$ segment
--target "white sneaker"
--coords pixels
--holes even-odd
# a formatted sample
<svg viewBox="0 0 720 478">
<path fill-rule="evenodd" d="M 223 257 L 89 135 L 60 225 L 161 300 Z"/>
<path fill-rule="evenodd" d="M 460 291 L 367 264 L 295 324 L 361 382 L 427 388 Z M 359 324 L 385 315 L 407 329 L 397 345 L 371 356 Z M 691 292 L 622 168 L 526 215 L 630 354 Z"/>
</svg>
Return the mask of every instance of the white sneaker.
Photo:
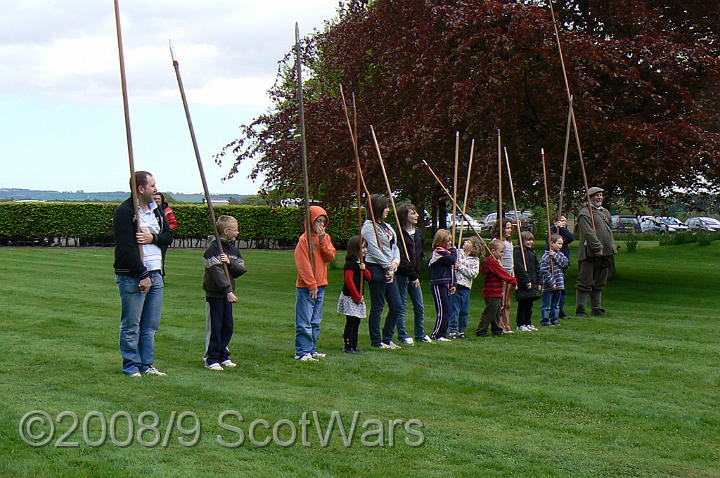
<svg viewBox="0 0 720 478">
<path fill-rule="evenodd" d="M 387 344 L 389 348 L 394 350 L 399 349 L 401 349 L 401 346 L 398 345 L 391 341 Z"/>
<path fill-rule="evenodd" d="M 405 337 L 407 338 L 403 339 L 402 343 L 406 345 L 414 345 L 414 341 L 412 337 Z"/>
<path fill-rule="evenodd" d="M 522 325 L 518 327 L 517 330 L 523 332 L 530 331 L 530 330 L 526 325 Z"/>
<path fill-rule="evenodd" d="M 422 339 L 421 341 L 424 342 L 428 343 L 432 343 L 432 340 L 430 336 L 429 335 L 425 335 Z"/>
<path fill-rule="evenodd" d="M 450 342 L 451 340 L 447 338 L 443 337 L 439 337 L 435 339 L 435 341 L 440 342 Z"/>
<path fill-rule="evenodd" d="M 531 324 L 526 327 L 528 327 L 530 331 L 535 331 L 539 330 L 533 325 Z"/>
<path fill-rule="evenodd" d="M 327 357 L 325 353 L 317 352 L 318 351 L 312 353 L 312 357 L 316 359 L 323 358 Z"/>
<path fill-rule="evenodd" d="M 227 359 L 219 364 L 222 365 L 220 366 L 227 368 L 234 368 L 238 365 L 229 359 Z"/>
<path fill-rule="evenodd" d="M 139 372 L 134 372 L 136 373 L 128 374 L 129 377 L 138 378 L 136 377 L 140 377 L 143 375 Z"/>
<path fill-rule="evenodd" d="M 165 373 L 160 371 L 151 365 L 149 368 L 145 370 L 144 374 L 147 375 L 164 376 L 168 375 Z"/>
<path fill-rule="evenodd" d="M 225 369 L 218 363 L 213 363 L 209 365 L 206 365 L 205 368 L 206 368 L 213 371 L 222 371 Z"/>
<path fill-rule="evenodd" d="M 516 332 L 511 329 L 507 329 L 509 330 L 504 330 L 503 333 L 507 334 L 511 334 Z"/>
<path fill-rule="evenodd" d="M 310 353 L 305 353 L 305 354 L 301 356 L 297 355 L 296 354 L 295 359 L 303 362 L 312 361 L 319 361 Z"/>
</svg>

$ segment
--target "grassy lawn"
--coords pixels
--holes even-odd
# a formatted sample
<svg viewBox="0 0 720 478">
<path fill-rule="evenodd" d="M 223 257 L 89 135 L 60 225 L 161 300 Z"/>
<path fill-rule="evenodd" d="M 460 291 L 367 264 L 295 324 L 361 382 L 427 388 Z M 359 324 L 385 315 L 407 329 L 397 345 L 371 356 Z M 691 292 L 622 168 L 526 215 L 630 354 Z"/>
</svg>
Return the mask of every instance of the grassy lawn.
<svg viewBox="0 0 720 478">
<path fill-rule="evenodd" d="M 632 254 L 623 249 L 617 257 L 617 273 L 603 299 L 608 317 L 568 320 L 560 327 L 494 338 L 473 338 L 446 344 L 420 344 L 397 351 L 370 351 L 355 356 L 341 353 L 344 318 L 334 311 L 341 286 L 343 251 L 331 273 L 319 346 L 329 356 L 318 364 L 294 361 L 294 264 L 291 251 L 244 251 L 249 272 L 239 280 L 235 333 L 231 346 L 238 369 L 218 373 L 202 368 L 205 318 L 201 250 L 169 250 L 162 326 L 156 342 L 156 366 L 169 376 L 131 379 L 120 374 L 121 359 L 118 347 L 119 297 L 112 270 L 112 249 L 0 249 L 0 343 L 4 349 L 0 368 L 0 477 L 149 476 L 163 477 L 232 476 L 277 477 L 293 476 L 582 477 L 654 476 L 669 477 L 720 476 L 720 333 L 720 241 L 708 245 L 659 246 L 645 242 Z M 20 419 L 32 410 L 46 411 L 56 427 L 49 444 L 33 448 L 20 437 Z M 356 411 L 356 431 L 347 445 L 336 425 L 325 444 L 317 429 L 326 434 L 333 413 L 349 429 Z M 472 292 L 470 328 L 475 327 L 483 306 L 480 279 Z M 431 296 L 426 290 L 426 331 L 435 323 Z M 361 348 L 370 348 L 365 319 L 361 326 Z M 29 432 L 38 435 L 50 428 L 36 423 Z M 574 290 L 570 290 L 567 311 L 574 310 Z M 539 306 L 536 302 L 534 321 L 539 324 Z M 568 283 L 574 283 L 575 263 Z"/>
</svg>

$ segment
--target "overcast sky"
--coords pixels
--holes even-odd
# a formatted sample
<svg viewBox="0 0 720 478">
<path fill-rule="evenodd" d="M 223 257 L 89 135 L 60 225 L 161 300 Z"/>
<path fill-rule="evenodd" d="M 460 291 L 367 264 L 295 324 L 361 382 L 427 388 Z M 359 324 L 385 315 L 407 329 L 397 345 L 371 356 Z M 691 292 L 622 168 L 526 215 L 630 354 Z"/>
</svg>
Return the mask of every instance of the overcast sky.
<svg viewBox="0 0 720 478">
<path fill-rule="evenodd" d="M 337 0 L 119 0 L 135 167 L 154 173 L 160 190 L 189 193 L 203 191 L 167 43 L 172 40 L 178 61 L 209 186 L 212 193 L 254 194 L 260 186 L 248 180 L 249 166 L 229 181 L 221 182 L 230 165 L 216 166 L 211 157 L 239 135 L 239 127 L 271 107 L 266 91 L 273 85 L 279 61 L 293 47 L 295 22 L 299 22 L 301 36 L 323 27 L 323 21 L 336 18 Z M 126 190 L 129 172 L 113 0 L 3 0 L 0 18 L 0 188 L 102 191 Z"/>
</svg>

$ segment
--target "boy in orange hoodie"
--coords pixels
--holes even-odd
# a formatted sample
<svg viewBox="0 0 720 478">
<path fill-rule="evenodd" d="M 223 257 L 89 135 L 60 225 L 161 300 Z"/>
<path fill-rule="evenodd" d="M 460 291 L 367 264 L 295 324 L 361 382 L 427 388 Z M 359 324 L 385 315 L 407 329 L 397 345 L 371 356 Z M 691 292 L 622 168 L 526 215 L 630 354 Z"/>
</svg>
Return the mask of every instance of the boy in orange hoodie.
<svg viewBox="0 0 720 478">
<path fill-rule="evenodd" d="M 336 251 L 332 243 L 330 235 L 324 231 L 329 222 L 327 212 L 319 206 L 310 206 L 311 229 L 310 233 L 314 265 L 314 270 L 311 263 L 307 230 L 299 239 L 295 251 L 295 260 L 298 272 L 296 287 L 296 348 L 295 359 L 303 361 L 316 361 L 326 355 L 317 351 L 317 344 L 323 313 L 323 304 L 325 287 L 328 283 L 327 276 L 327 263 L 334 260 Z"/>
</svg>

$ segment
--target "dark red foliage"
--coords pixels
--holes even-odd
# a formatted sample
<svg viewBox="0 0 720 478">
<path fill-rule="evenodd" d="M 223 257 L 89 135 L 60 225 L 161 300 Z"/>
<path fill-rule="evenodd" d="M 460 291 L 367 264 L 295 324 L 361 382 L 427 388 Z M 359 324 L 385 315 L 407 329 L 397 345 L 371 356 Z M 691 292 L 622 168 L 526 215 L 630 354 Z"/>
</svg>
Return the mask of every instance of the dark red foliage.
<svg viewBox="0 0 720 478">
<path fill-rule="evenodd" d="M 418 203 L 441 192 L 420 162 L 425 159 L 450 187 L 452 183 L 455 131 L 461 134 L 460 184 L 464 186 L 471 139 L 476 139 L 470 198 L 494 198 L 497 190 L 497 129 L 510 156 L 516 195 L 536 204 L 543 202 L 540 149 L 546 149 L 552 195 L 559 191 L 568 107 L 567 95 L 548 3 L 533 1 L 349 0 L 341 5 L 339 21 L 305 42 L 303 62 L 309 70 L 305 87 L 305 111 L 311 196 L 333 204 L 348 204 L 356 194 L 353 152 L 339 94 L 339 83 L 357 99 L 360 156 L 367 184 L 373 192 L 386 190 L 369 128 L 374 126 L 393 188 Z M 714 93 L 720 83 L 719 6 L 714 2 L 639 0 L 632 2 L 559 1 L 554 6 L 589 180 L 632 202 L 645 196 L 652 200 L 673 186 L 692 188 L 700 176 L 716 187 L 720 184 L 720 97 Z M 259 160 L 254 173 L 263 172 L 268 187 L 300 195 L 302 181 L 293 59 L 289 54 L 280 64 L 278 79 L 272 93 L 276 109 L 242 128 L 243 137 L 228 145 L 218 159 L 227 154 L 234 158 L 231 177 L 240 161 Z M 583 196 L 579 160 L 571 140 L 567 189 L 577 198 Z"/>
</svg>

